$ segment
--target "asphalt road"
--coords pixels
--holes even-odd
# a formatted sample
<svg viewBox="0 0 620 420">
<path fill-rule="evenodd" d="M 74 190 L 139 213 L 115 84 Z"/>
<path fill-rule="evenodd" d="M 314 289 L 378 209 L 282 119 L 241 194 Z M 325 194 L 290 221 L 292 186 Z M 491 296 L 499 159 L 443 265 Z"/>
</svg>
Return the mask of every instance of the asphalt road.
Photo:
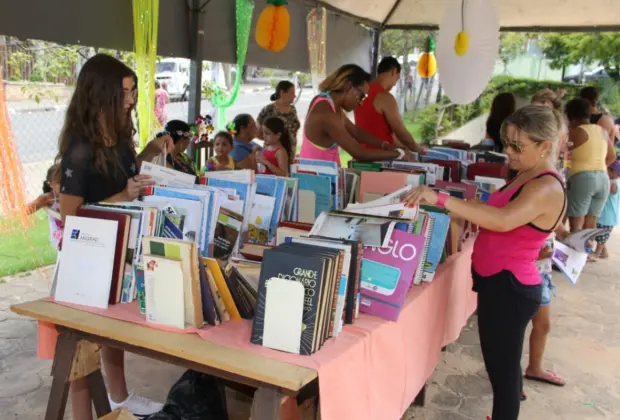
<svg viewBox="0 0 620 420">
<path fill-rule="evenodd" d="M 9 103 L 9 114 L 13 132 L 22 164 L 29 164 L 51 160 L 57 155 L 58 139 L 64 120 L 66 105 L 36 109 L 31 111 L 12 109 Z M 262 108 L 269 103 L 269 96 L 273 93 L 269 90 L 258 92 L 249 92 L 241 94 L 234 105 L 227 110 L 227 118 L 232 119 L 237 113 L 248 113 L 256 117 Z M 188 102 L 176 102 L 168 105 L 167 110 L 169 119 L 176 119 L 187 120 Z M 305 118 L 311 98 L 310 90 L 306 90 L 296 105 L 300 119 Z M 206 101 L 202 101 L 202 112 L 210 110 L 212 106 Z"/>
</svg>

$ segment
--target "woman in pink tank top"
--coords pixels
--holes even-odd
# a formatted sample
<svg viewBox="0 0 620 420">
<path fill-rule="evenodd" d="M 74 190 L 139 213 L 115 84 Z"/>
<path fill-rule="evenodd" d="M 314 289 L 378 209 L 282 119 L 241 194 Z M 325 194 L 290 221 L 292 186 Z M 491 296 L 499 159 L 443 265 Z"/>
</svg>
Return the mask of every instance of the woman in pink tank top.
<svg viewBox="0 0 620 420">
<path fill-rule="evenodd" d="M 427 187 L 420 187 L 411 192 L 405 201 L 412 206 L 422 202 L 445 208 L 455 217 L 465 219 L 479 226 L 480 231 L 476 240 L 472 257 L 472 271 L 475 290 L 478 294 L 478 322 L 481 347 L 494 394 L 492 418 L 496 420 L 518 420 L 522 390 L 522 375 L 520 363 L 526 326 L 540 306 L 542 290 L 536 263 L 540 250 L 548 237 L 558 226 L 566 211 L 566 194 L 563 181 L 554 168 L 555 152 L 563 126 L 562 117 L 550 108 L 534 105 L 529 105 L 518 110 L 502 124 L 501 137 L 511 168 L 519 172 L 517 176 L 501 189 L 493 193 L 486 204 L 454 198 L 443 192 L 438 193 Z"/>
<path fill-rule="evenodd" d="M 303 130 L 303 140 L 299 156 L 301 158 L 335 161 L 340 167 L 340 151 L 341 147 L 356 160 L 369 161 L 398 160 L 396 159 L 413 160 L 412 153 L 401 148 L 386 144 L 369 133 L 357 127 L 348 119 L 344 113 L 353 111 L 360 105 L 367 95 L 370 75 L 357 65 L 349 64 L 341 67 L 327 77 L 319 87 L 321 92 L 311 103 L 305 122 Z M 380 150 L 364 149 L 359 143 L 371 145 Z"/>
</svg>

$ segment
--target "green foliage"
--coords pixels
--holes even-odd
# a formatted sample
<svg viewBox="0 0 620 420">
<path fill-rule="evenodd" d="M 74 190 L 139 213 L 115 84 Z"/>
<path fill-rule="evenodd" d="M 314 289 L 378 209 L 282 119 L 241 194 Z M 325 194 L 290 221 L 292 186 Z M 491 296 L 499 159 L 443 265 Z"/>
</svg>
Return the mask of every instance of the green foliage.
<svg viewBox="0 0 620 420">
<path fill-rule="evenodd" d="M 582 60 L 585 64 L 589 64 L 600 62 L 612 79 L 616 80 L 620 80 L 620 32 L 600 32 L 598 33 L 552 33 L 544 35 L 541 39 L 541 45 L 545 54 L 551 61 L 552 68 L 561 68 L 571 65 L 579 64 Z"/>
<path fill-rule="evenodd" d="M 620 82 L 616 81 L 612 79 L 603 79 L 598 85 L 601 93 L 600 100 L 601 102 L 607 109 L 611 114 L 617 117 L 620 116 Z"/>
<path fill-rule="evenodd" d="M 270 77 L 268 82 L 270 86 L 274 89 L 276 88 L 280 80 L 278 78 L 272 77 Z"/>
<path fill-rule="evenodd" d="M 524 33 L 506 32 L 502 32 L 500 36 L 500 47 L 499 56 L 504 66 L 526 52 L 528 40 L 532 37 L 529 35 Z"/>
<path fill-rule="evenodd" d="M 7 59 L 7 64 L 9 72 L 9 80 L 13 81 L 17 81 L 22 80 L 22 66 L 30 61 L 31 57 L 28 53 L 21 51 L 15 51 L 10 53 Z"/>
<path fill-rule="evenodd" d="M 102 48 L 98 48 L 97 53 L 107 54 L 114 57 L 118 59 L 124 63 L 132 69 L 136 69 L 136 57 L 135 52 L 108 49 Z M 158 60 L 162 58 L 158 57 Z"/>
<path fill-rule="evenodd" d="M 310 75 L 307 73 L 301 73 L 298 75 L 298 79 L 300 86 L 304 87 L 310 80 Z"/>
<path fill-rule="evenodd" d="M 381 34 L 381 54 L 384 56 L 402 56 L 405 49 L 409 52 L 416 48 L 424 49 L 429 35 L 433 35 L 434 31 L 392 30 L 387 30 Z"/>
<path fill-rule="evenodd" d="M 263 76 L 269 78 L 273 77 L 274 73 L 272 69 L 263 69 L 262 72 Z"/>
<path fill-rule="evenodd" d="M 221 92 L 223 90 L 216 83 L 210 80 L 208 80 L 203 82 L 202 89 L 202 97 L 211 102 L 214 96 Z"/>
<path fill-rule="evenodd" d="M 507 92 L 512 92 L 515 96 L 527 99 L 531 98 L 537 92 L 546 88 L 557 90 L 561 88 L 566 89 L 566 98 L 576 97 L 581 86 L 567 83 L 552 81 L 542 81 L 530 79 L 518 79 L 502 75 L 493 78 L 485 90 L 474 103 L 466 105 L 450 105 L 449 98 L 443 97 L 439 104 L 430 105 L 419 111 L 414 122 L 420 126 L 420 138 L 423 143 L 429 143 L 436 138 L 452 131 L 484 113 L 489 111 L 493 99 L 498 93 Z M 617 107 L 609 106 L 610 111 L 617 109 L 620 114 L 620 83 L 603 88 L 609 92 L 607 101 L 615 103 Z M 411 122 L 414 114 L 410 113 L 405 116 L 405 120 Z M 608 104 L 602 97 L 602 103 Z"/>
</svg>

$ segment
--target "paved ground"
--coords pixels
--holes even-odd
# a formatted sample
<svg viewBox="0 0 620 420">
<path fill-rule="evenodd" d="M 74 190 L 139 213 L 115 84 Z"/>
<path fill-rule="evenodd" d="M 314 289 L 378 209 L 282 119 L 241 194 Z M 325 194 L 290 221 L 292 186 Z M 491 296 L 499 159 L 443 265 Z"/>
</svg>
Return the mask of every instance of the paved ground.
<svg viewBox="0 0 620 420">
<path fill-rule="evenodd" d="M 559 388 L 525 382 L 528 401 L 522 404 L 522 419 L 535 420 L 575 420 L 618 419 L 620 415 L 620 308 L 618 301 L 620 288 L 615 264 L 620 263 L 620 253 L 612 253 L 612 259 L 589 265 L 577 286 L 572 286 L 556 272 L 554 279 L 558 288 L 553 308 L 553 329 L 546 356 L 549 366 L 568 381 L 567 387 Z M 12 304 L 37 298 L 46 295 L 49 269 L 43 269 L 26 276 L 0 280 L 0 381 L 0 419 L 42 419 L 51 382 L 49 362 L 37 360 L 35 356 L 36 340 L 35 324 L 11 313 L 7 308 Z M 456 344 L 450 345 L 429 384 L 426 408 L 409 410 L 403 419 L 442 420 L 480 420 L 490 413 L 490 388 L 482 361 L 476 329 L 476 320 L 474 316 Z M 130 386 L 145 396 L 158 399 L 164 398 L 170 386 L 181 374 L 180 369 L 139 357 L 128 355 L 127 361 Z M 240 420 L 249 418 L 247 400 L 237 397 L 230 398 L 231 420 Z M 620 234 L 611 238 L 610 249 L 620 249 Z"/>
</svg>

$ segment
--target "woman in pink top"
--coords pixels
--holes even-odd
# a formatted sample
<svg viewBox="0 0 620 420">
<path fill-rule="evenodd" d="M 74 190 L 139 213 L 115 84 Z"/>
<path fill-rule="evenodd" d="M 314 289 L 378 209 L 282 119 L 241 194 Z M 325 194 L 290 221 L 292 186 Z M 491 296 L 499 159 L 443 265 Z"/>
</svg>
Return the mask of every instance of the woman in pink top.
<svg viewBox="0 0 620 420">
<path fill-rule="evenodd" d="M 162 127 L 166 124 L 167 120 L 167 116 L 166 107 L 170 100 L 169 96 L 166 90 L 162 87 L 158 81 L 155 81 L 155 85 L 156 89 L 155 94 L 155 115 L 159 122 Z"/>
<path fill-rule="evenodd" d="M 369 161 L 398 160 L 397 159 L 413 160 L 412 153 L 401 148 L 385 143 L 352 123 L 345 114 L 354 110 L 360 105 L 368 94 L 370 75 L 357 65 L 349 64 L 341 67 L 325 79 L 320 86 L 321 93 L 312 100 L 305 122 L 303 130 L 303 141 L 299 156 L 301 158 L 315 159 L 333 161 L 340 165 L 340 151 L 341 147 L 356 160 Z M 360 143 L 371 145 L 380 150 L 373 150 L 362 147 Z"/>
<path fill-rule="evenodd" d="M 502 126 L 501 137 L 511 168 L 519 172 L 517 176 L 501 189 L 493 193 L 486 204 L 454 198 L 443 192 L 438 193 L 427 187 L 420 187 L 412 191 L 406 199 L 407 204 L 412 206 L 421 202 L 446 208 L 453 217 L 465 219 L 479 226 L 480 231 L 476 240 L 472 257 L 472 271 L 475 290 L 478 294 L 478 319 L 481 347 L 494 395 L 492 416 L 496 420 L 517 420 L 522 392 L 522 375 L 520 363 L 526 326 L 538 309 L 542 298 L 541 280 L 536 265 L 540 250 L 548 237 L 558 227 L 566 209 L 566 194 L 564 184 L 554 165 L 557 147 L 563 124 L 561 115 L 549 108 L 536 105 L 528 105 L 507 118 Z"/>
</svg>

